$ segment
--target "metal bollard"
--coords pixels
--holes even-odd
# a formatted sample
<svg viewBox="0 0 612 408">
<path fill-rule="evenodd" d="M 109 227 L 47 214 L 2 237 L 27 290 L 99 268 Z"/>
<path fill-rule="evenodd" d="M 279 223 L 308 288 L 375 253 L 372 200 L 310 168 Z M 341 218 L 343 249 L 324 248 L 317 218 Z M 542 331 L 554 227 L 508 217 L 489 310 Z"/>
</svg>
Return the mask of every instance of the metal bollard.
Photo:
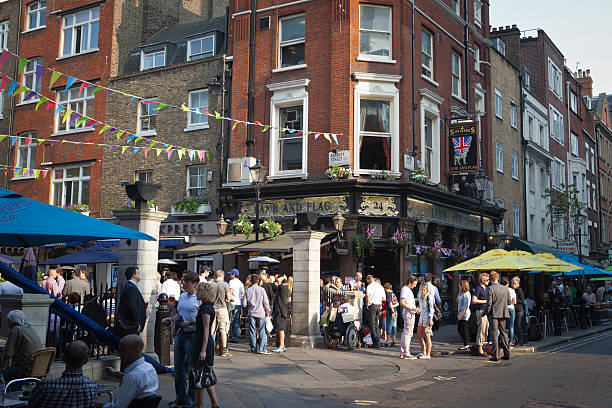
<svg viewBox="0 0 612 408">
<path fill-rule="evenodd" d="M 155 351 L 159 358 L 160 363 L 163 365 L 171 365 L 170 356 L 170 325 L 161 323 L 163 319 L 169 316 L 169 311 L 168 298 L 166 294 L 160 294 L 158 301 L 159 305 L 156 312 L 154 343 Z"/>
</svg>

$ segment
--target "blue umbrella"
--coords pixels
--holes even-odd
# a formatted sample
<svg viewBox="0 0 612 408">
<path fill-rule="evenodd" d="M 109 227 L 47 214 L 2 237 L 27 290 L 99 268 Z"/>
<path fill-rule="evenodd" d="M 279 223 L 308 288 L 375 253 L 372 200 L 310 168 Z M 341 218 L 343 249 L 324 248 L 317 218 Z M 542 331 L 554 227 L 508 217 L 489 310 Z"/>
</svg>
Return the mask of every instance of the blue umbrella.
<svg viewBox="0 0 612 408">
<path fill-rule="evenodd" d="M 56 264 L 60 265 L 71 264 L 86 264 L 109 263 L 118 263 L 118 252 L 101 247 L 93 246 L 88 248 L 78 251 L 53 259 L 41 263 L 41 265 L 52 265 Z"/>
<path fill-rule="evenodd" d="M 582 276 L 580 275 L 589 276 L 599 275 L 606 276 L 612 276 L 612 273 L 608 272 L 604 270 L 588 264 L 580 263 L 576 255 L 559 252 L 555 255 L 560 259 L 572 263 L 584 269 L 584 271 L 574 271 L 567 273 L 555 275 L 553 276 Z"/>
<path fill-rule="evenodd" d="M 20 260 L 17 258 L 11 257 L 7 255 L 1 254 L 0 255 L 0 263 L 9 264 L 15 264 L 20 263 Z"/>
<path fill-rule="evenodd" d="M 71 211 L 30 199 L 9 190 L 0 189 L 0 245 L 25 247 L 72 241 L 84 242 L 99 239 L 133 239 L 156 240 L 150 236 L 143 233 Z"/>
</svg>

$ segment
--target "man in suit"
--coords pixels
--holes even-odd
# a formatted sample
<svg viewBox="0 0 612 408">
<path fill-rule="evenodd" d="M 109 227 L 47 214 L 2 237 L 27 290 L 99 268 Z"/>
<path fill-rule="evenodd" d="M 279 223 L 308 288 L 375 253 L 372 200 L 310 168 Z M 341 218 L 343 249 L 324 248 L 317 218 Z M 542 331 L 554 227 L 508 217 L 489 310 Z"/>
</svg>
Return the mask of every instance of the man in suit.
<svg viewBox="0 0 612 408">
<path fill-rule="evenodd" d="M 143 330 L 146 319 L 146 305 L 142 295 L 137 285 L 140 280 L 138 268 L 134 267 L 128 267 L 125 271 L 126 282 L 120 294 L 119 302 L 118 317 L 121 323 L 116 323 L 116 327 L 120 333 L 121 337 L 130 334 L 140 334 Z"/>
<path fill-rule="evenodd" d="M 75 269 L 72 274 L 72 279 L 66 282 L 66 283 L 62 290 L 62 296 L 67 296 L 75 292 L 79 297 L 79 303 L 84 302 L 85 296 L 91 293 L 90 283 L 86 279 L 86 270 Z"/>
<path fill-rule="evenodd" d="M 499 344 L 498 331 L 501 338 L 501 343 L 503 350 L 503 355 L 502 359 L 509 360 L 510 356 L 510 351 L 508 337 L 506 330 L 506 321 L 510 316 L 508 306 L 510 303 L 510 293 L 507 287 L 499 284 L 499 274 L 493 270 L 489 275 L 492 283 L 489 289 L 489 298 L 486 307 L 489 323 L 489 336 L 493 339 L 492 354 L 491 361 L 498 361 L 499 357 Z"/>
</svg>

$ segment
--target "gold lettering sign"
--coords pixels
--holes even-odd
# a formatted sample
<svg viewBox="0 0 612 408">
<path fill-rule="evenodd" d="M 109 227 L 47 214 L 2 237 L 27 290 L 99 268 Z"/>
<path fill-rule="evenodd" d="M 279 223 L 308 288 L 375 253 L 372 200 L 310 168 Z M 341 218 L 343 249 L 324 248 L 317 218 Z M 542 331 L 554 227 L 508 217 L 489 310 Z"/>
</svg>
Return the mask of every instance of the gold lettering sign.
<svg viewBox="0 0 612 408">
<path fill-rule="evenodd" d="M 364 195 L 359 209 L 357 211 L 360 215 L 369 216 L 397 216 L 399 213 L 395 201 L 396 197 L 376 196 L 366 196 Z"/>
<path fill-rule="evenodd" d="M 301 212 L 312 211 L 316 212 L 320 215 L 334 215 L 339 211 L 344 215 L 349 214 L 350 210 L 347 202 L 348 196 L 331 196 L 327 197 L 311 197 L 292 199 L 266 200 L 260 202 L 260 217 L 264 218 L 271 217 L 289 217 Z M 243 201 L 239 203 L 239 216 L 243 216 L 249 218 L 255 217 L 255 203 L 252 201 Z"/>
<path fill-rule="evenodd" d="M 480 231 L 480 219 L 479 215 L 472 214 L 454 209 L 440 206 L 414 199 L 408 197 L 407 216 L 410 218 L 419 218 L 423 217 L 431 222 L 442 225 L 451 226 L 455 228 L 476 231 Z M 492 229 L 492 223 L 489 217 L 484 217 L 484 231 L 487 232 Z"/>
</svg>

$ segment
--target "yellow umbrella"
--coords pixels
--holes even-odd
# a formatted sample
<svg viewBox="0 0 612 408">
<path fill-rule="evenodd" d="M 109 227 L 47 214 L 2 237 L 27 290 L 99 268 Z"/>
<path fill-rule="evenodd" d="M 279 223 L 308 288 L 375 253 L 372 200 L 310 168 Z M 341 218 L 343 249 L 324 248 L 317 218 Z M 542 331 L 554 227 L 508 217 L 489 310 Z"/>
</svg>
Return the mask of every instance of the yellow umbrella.
<svg viewBox="0 0 612 408">
<path fill-rule="evenodd" d="M 524 271 L 534 270 L 557 271 L 557 269 L 546 264 L 544 259 L 525 251 L 506 251 L 502 249 L 494 249 L 482 254 L 479 256 L 456 265 L 445 270 L 447 272 L 469 270 L 488 270 L 507 271 L 526 270 Z"/>
<path fill-rule="evenodd" d="M 583 268 L 571 263 L 562 260 L 556 257 L 550 253 L 539 253 L 535 256 L 542 258 L 547 265 L 554 267 L 556 272 L 566 273 L 571 272 L 578 270 L 582 270 Z"/>
</svg>

